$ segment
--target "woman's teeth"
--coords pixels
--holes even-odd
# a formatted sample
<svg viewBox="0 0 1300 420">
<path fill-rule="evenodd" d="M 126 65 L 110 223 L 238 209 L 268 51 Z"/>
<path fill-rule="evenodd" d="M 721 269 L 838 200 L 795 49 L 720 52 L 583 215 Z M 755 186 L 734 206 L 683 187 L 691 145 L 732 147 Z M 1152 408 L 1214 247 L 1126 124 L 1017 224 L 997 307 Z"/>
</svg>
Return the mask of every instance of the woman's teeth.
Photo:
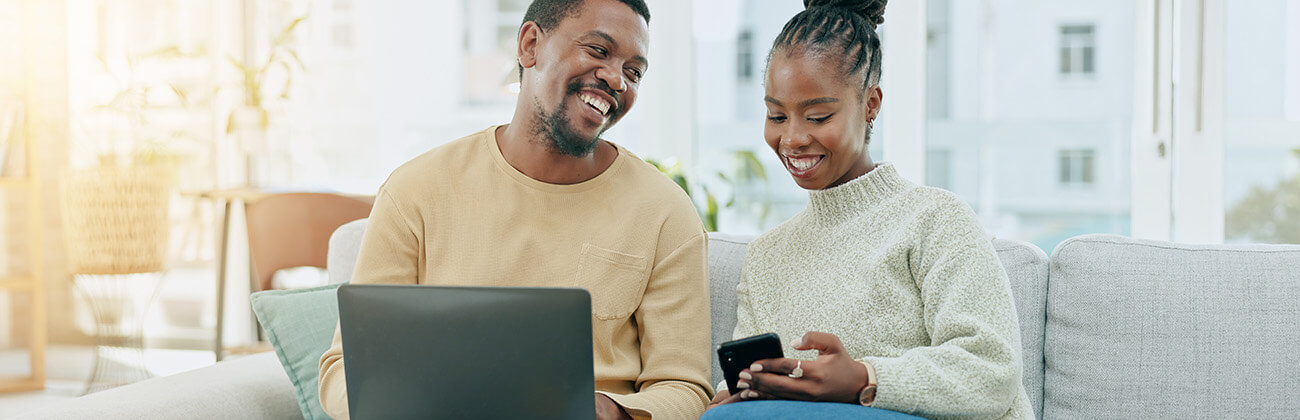
<svg viewBox="0 0 1300 420">
<path fill-rule="evenodd" d="M 821 156 L 814 156 L 816 157 L 800 158 L 787 158 L 791 166 L 800 171 L 805 171 L 816 165 L 822 158 Z"/>
<path fill-rule="evenodd" d="M 602 99 L 585 94 L 579 94 L 579 97 L 582 101 L 591 106 L 603 115 L 607 114 L 611 105 Z"/>
</svg>

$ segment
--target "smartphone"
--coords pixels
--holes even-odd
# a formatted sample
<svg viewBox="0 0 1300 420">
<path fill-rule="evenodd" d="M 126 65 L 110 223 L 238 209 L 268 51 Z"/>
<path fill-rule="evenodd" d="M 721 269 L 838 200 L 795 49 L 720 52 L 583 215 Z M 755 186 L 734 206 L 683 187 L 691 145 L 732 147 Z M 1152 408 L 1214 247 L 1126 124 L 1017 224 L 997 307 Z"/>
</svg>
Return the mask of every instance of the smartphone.
<svg viewBox="0 0 1300 420">
<path fill-rule="evenodd" d="M 739 391 L 736 387 L 739 373 L 750 366 L 756 361 L 766 359 L 784 357 L 779 336 L 773 332 L 730 341 L 720 344 L 717 350 L 721 368 L 729 390 L 734 395 Z"/>
</svg>

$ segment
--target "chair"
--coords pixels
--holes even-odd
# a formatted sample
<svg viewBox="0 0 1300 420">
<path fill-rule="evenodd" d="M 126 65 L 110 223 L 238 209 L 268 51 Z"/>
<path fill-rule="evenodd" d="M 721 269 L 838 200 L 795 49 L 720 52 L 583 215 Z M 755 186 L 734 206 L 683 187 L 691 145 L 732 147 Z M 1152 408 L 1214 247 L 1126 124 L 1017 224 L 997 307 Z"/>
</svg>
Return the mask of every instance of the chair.
<svg viewBox="0 0 1300 420">
<path fill-rule="evenodd" d="M 250 258 L 251 286 L 253 292 L 271 289 L 273 276 L 276 271 L 288 268 L 306 266 L 326 268 L 330 236 L 338 227 L 348 222 L 368 217 L 373 203 L 373 197 L 360 197 L 326 193 L 283 193 L 269 195 L 246 203 L 245 208 Z"/>
</svg>

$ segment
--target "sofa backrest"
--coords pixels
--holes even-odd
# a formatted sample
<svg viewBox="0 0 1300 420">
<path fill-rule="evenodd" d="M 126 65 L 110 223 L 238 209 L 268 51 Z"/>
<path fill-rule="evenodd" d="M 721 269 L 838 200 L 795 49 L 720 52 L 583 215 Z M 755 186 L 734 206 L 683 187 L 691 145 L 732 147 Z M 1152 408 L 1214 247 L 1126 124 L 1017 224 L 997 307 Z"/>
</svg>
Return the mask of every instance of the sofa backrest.
<svg viewBox="0 0 1300 420">
<path fill-rule="evenodd" d="M 1016 308 L 1021 331 L 1023 383 L 1035 412 L 1035 418 L 1042 418 L 1043 396 L 1043 375 L 1044 369 L 1043 348 L 1045 329 L 1045 308 L 1047 299 L 1049 263 L 1048 255 L 1038 247 L 1023 241 L 995 238 L 992 243 L 1003 266 L 1008 275 Z"/>
<path fill-rule="evenodd" d="M 329 251 L 327 261 L 328 284 L 337 284 L 349 282 L 353 273 L 368 219 L 359 219 L 340 226 L 331 236 L 329 242 Z"/>
<path fill-rule="evenodd" d="M 1035 246 L 1021 241 L 994 239 L 993 244 L 1009 276 L 1021 326 L 1024 364 L 1024 382 L 1037 415 L 1042 415 L 1044 310 L 1047 289 L 1048 261 L 1046 254 Z M 731 339 L 736 321 L 735 289 L 740 280 L 745 254 L 752 237 L 710 232 L 708 246 L 711 305 L 711 335 L 714 346 Z M 367 221 L 363 219 L 343 225 L 331 237 L 328 264 L 329 283 L 349 282 Z M 712 362 L 712 384 L 723 380 L 716 356 L 709 355 Z"/>
<path fill-rule="evenodd" d="M 1042 404 L 1044 315 L 1049 262 L 1046 254 L 1039 248 L 1026 242 L 1003 239 L 993 239 L 993 245 L 1009 277 L 1022 333 L 1024 375 L 1023 380 L 1037 415 L 1041 415 Z M 708 246 L 709 258 L 712 326 L 712 337 L 714 346 L 731 339 L 736 321 L 736 307 L 735 292 L 742 275 L 743 262 L 748 243 L 754 238 L 717 233 L 710 233 Z M 715 384 L 722 380 L 720 368 L 714 356 L 712 377 Z"/>
<path fill-rule="evenodd" d="M 1300 409 L 1300 245 L 1187 245 L 1134 239 L 1113 235 L 1085 235 L 1062 242 L 1053 253 L 1046 310 L 1044 418 L 1295 418 Z"/>
<path fill-rule="evenodd" d="M 713 348 L 724 342 L 732 339 L 737 315 L 736 288 L 742 277 L 743 262 L 748 244 L 754 237 L 730 235 L 711 231 L 708 240 L 708 249 L 710 292 L 711 327 Z M 718 358 L 711 353 L 712 367 L 712 384 L 719 384 L 723 379 Z"/>
</svg>

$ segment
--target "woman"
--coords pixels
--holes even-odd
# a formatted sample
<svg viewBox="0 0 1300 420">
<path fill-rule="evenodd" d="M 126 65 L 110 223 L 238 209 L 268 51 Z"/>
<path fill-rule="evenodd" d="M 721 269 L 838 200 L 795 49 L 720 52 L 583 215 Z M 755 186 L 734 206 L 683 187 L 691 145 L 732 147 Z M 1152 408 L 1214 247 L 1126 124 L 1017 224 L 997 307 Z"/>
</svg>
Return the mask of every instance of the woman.
<svg viewBox="0 0 1300 420">
<path fill-rule="evenodd" d="M 741 373 L 736 396 L 722 389 L 703 418 L 905 418 L 912 417 L 1019 419 L 1034 415 L 1021 380 L 1019 329 L 1009 282 L 989 241 L 970 208 L 950 192 L 916 185 L 900 177 L 890 163 L 874 163 L 868 152 L 871 128 L 882 104 L 880 42 L 874 27 L 883 21 L 884 0 L 804 0 L 806 9 L 790 20 L 776 40 L 767 60 L 765 139 L 799 186 L 810 191 L 809 208 L 751 243 L 738 293 L 737 338 L 772 332 L 793 341 L 784 358 L 761 360 Z"/>
</svg>

